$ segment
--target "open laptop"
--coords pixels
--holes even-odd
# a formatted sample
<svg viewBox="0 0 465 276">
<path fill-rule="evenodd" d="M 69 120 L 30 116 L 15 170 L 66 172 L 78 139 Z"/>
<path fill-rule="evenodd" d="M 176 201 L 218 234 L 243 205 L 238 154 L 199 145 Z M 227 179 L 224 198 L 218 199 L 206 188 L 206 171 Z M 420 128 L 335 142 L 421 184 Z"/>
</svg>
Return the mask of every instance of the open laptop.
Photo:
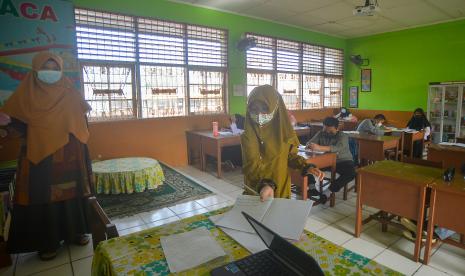
<svg viewBox="0 0 465 276">
<path fill-rule="evenodd" d="M 242 213 L 268 248 L 264 250 L 217 268 L 211 271 L 211 275 L 216 276 L 224 276 L 263 275 L 269 276 L 280 275 L 315 275 L 319 276 L 324 274 L 316 261 L 312 257 L 271 230 L 244 212 Z"/>
</svg>

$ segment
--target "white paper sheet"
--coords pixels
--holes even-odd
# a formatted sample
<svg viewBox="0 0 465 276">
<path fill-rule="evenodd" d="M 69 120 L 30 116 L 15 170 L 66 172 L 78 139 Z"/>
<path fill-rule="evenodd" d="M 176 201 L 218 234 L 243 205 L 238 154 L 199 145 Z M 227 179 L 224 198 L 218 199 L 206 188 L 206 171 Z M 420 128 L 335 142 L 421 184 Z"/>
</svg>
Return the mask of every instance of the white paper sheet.
<svg viewBox="0 0 465 276">
<path fill-rule="evenodd" d="M 167 236 L 161 236 L 160 241 L 171 273 L 174 273 L 193 268 L 216 258 L 226 255 L 224 251 L 213 238 L 208 230 L 204 228 L 198 228 L 188 232 Z"/>
<path fill-rule="evenodd" d="M 219 226 L 242 231 L 252 233 L 256 233 L 251 226 L 242 214 L 242 211 L 246 212 L 260 222 L 270 206 L 272 199 L 270 199 L 262 203 L 259 196 L 239 195 L 237 198 L 233 208 L 224 215 L 216 224 Z"/>
<path fill-rule="evenodd" d="M 255 233 L 249 233 L 228 228 L 220 227 L 221 229 L 225 233 L 252 253 L 256 253 L 267 249 L 266 245 L 263 242 L 259 236 Z M 225 215 L 221 214 L 219 215 L 208 217 L 214 224 Z"/>
<path fill-rule="evenodd" d="M 350 134 L 359 134 L 359 131 L 343 131 L 343 133 Z"/>
<path fill-rule="evenodd" d="M 305 148 L 307 147 L 303 145 L 299 145 L 298 150 L 302 152 L 317 154 L 322 154 L 326 153 L 322 151 L 317 151 Z"/>
<path fill-rule="evenodd" d="M 454 146 L 461 147 L 465 148 L 465 144 L 463 143 L 454 143 L 446 142 L 442 142 L 438 144 L 443 145 Z"/>
<path fill-rule="evenodd" d="M 299 240 L 302 234 L 305 224 L 310 213 L 314 201 L 293 200 L 281 198 L 275 198 L 269 209 L 265 215 L 262 222 L 263 224 L 284 238 L 295 240 Z"/>
<path fill-rule="evenodd" d="M 260 198 L 256 196 L 240 195 L 237 199 L 234 207 L 215 223 L 218 226 L 250 233 L 255 233 L 255 232 L 241 212 L 244 211 L 284 238 L 295 240 L 299 240 L 305 225 L 305 223 L 312 207 L 314 201 L 308 201 L 284 199 L 270 199 L 265 202 L 260 202 Z"/>
</svg>

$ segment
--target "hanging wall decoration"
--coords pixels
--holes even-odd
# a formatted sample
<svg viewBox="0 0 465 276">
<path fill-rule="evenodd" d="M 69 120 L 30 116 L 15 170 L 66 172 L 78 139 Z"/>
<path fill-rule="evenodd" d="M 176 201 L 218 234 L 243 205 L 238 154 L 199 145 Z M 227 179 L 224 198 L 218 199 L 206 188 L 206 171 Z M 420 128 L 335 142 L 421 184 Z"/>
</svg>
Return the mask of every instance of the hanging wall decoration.
<svg viewBox="0 0 465 276">
<path fill-rule="evenodd" d="M 349 89 L 349 107 L 352 108 L 358 108 L 358 86 L 351 86 Z"/>
<path fill-rule="evenodd" d="M 371 69 L 361 69 L 361 91 L 364 92 L 371 92 L 371 90 L 372 82 L 371 84 L 372 73 Z"/>
</svg>

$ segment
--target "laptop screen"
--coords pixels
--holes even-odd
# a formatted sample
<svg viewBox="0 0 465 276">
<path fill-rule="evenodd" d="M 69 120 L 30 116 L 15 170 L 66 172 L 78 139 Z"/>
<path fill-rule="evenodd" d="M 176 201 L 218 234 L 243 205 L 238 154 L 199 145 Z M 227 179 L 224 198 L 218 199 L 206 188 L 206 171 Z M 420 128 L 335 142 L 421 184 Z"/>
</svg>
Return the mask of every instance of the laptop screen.
<svg viewBox="0 0 465 276">
<path fill-rule="evenodd" d="M 271 250 L 281 258 L 290 267 L 299 275 L 324 275 L 318 263 L 309 255 L 272 231 L 262 224 L 244 212 L 242 212 L 248 221 L 252 226 L 267 246 Z"/>
<path fill-rule="evenodd" d="M 275 234 L 267 229 L 266 227 L 265 229 L 261 223 L 257 223 L 255 220 L 249 219 L 246 217 L 249 223 L 250 223 L 257 233 L 262 239 L 267 247 L 270 248 L 271 245 L 275 236 Z"/>
</svg>

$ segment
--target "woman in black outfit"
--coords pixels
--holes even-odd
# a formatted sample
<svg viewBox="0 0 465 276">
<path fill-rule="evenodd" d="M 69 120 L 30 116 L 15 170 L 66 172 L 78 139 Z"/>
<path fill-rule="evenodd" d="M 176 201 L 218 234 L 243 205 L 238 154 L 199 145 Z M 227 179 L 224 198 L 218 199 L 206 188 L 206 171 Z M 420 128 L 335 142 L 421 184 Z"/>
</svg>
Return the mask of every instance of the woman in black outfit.
<svg viewBox="0 0 465 276">
<path fill-rule="evenodd" d="M 423 130 L 425 133 L 424 140 L 428 140 L 431 132 L 431 125 L 427 118 L 426 117 L 422 108 L 416 108 L 412 117 L 408 123 L 407 126 L 409 129 L 413 129 L 419 131 Z M 423 143 L 420 141 L 415 141 L 413 147 L 413 156 L 416 158 L 420 158 L 422 157 L 423 149 Z"/>
</svg>

